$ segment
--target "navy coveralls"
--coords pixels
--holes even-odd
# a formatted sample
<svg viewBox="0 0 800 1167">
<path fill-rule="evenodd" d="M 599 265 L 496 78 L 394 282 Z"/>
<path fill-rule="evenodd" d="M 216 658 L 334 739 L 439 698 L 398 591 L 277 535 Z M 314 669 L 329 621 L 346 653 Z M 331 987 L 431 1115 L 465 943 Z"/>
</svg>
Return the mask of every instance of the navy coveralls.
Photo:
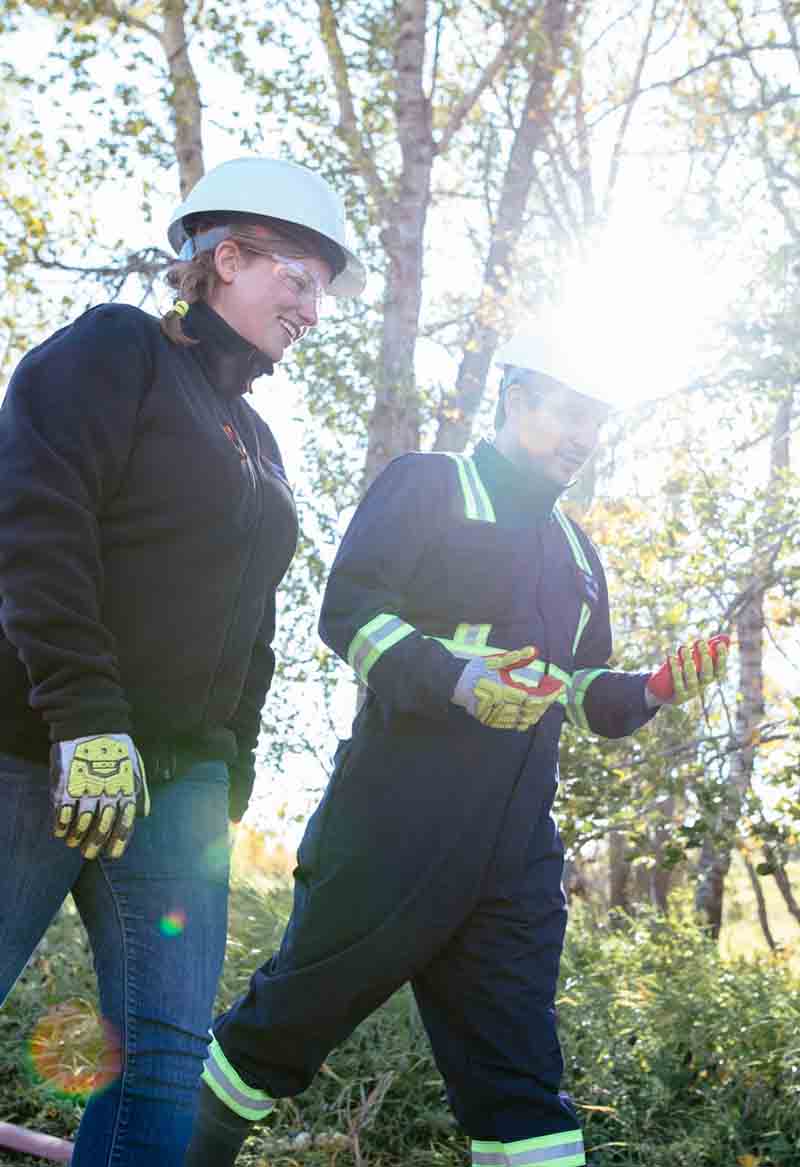
<svg viewBox="0 0 800 1167">
<path fill-rule="evenodd" d="M 329 578 L 320 625 L 323 639 L 354 668 L 368 689 L 350 739 L 338 749 L 333 777 L 299 847 L 293 912 L 279 952 L 253 976 L 248 993 L 218 1023 L 203 1078 L 219 1097 L 245 1117 L 260 1118 L 274 1099 L 306 1088 L 329 1051 L 406 980 L 411 981 L 456 1117 L 472 1139 L 473 1163 L 575 1167 L 585 1161 L 578 1121 L 569 1099 L 558 1092 L 563 1064 L 555 1027 L 554 998 L 566 916 L 562 888 L 562 846 L 550 812 L 557 785 L 559 734 L 564 715 L 604 737 L 627 735 L 652 717 L 643 700 L 646 676 L 606 670 L 611 641 L 605 576 L 592 543 L 558 510 L 554 486 L 522 476 L 491 444 L 481 442 L 473 455 L 410 454 L 395 460 L 375 482 L 350 523 Z M 569 694 L 529 733 L 488 729 L 450 701 L 465 662 L 474 654 L 535 644 L 550 672 L 569 681 Z"/>
</svg>

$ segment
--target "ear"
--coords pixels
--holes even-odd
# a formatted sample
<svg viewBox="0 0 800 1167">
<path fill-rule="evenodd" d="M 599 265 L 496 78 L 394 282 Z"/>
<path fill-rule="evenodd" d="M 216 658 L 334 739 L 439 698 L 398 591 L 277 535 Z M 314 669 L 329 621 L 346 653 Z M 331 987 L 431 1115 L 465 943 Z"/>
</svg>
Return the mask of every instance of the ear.
<svg viewBox="0 0 800 1167">
<path fill-rule="evenodd" d="M 507 386 L 504 393 L 504 407 L 507 420 L 515 421 L 518 417 L 523 396 L 526 391 L 523 386 L 515 382 Z"/>
<path fill-rule="evenodd" d="M 214 262 L 216 271 L 219 278 L 223 283 L 228 284 L 232 283 L 241 265 L 241 256 L 238 246 L 235 241 L 228 239 L 217 245 L 214 254 Z"/>
</svg>

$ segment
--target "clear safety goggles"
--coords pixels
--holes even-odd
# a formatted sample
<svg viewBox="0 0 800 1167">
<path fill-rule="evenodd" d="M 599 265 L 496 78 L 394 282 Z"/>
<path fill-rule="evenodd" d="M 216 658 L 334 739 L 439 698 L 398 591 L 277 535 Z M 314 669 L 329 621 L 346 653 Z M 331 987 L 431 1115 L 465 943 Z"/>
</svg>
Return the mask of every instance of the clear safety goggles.
<svg viewBox="0 0 800 1167">
<path fill-rule="evenodd" d="M 317 314 L 321 313 L 323 303 L 327 290 L 316 274 L 312 272 L 300 261 L 266 250 L 258 250 L 237 239 L 237 245 L 253 254 L 260 255 L 270 259 L 276 264 L 275 274 L 287 288 L 295 294 L 297 298 L 312 307 Z M 189 261 L 202 252 L 213 250 L 222 241 L 235 237 L 235 232 L 230 226 L 220 226 L 203 231 L 186 239 L 177 257 L 179 261 Z"/>
<path fill-rule="evenodd" d="M 270 253 L 270 257 L 276 262 L 276 275 L 286 287 L 296 295 L 298 299 L 313 307 L 317 314 L 321 313 L 323 301 L 326 294 L 326 289 L 316 275 L 304 266 L 301 261 L 282 256 L 275 253 Z"/>
</svg>

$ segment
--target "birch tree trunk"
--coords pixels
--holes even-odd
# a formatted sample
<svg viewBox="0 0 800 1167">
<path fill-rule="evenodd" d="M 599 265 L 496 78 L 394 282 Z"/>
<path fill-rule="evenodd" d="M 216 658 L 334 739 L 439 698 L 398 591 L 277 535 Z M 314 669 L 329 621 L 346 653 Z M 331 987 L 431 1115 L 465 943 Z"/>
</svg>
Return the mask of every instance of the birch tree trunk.
<svg viewBox="0 0 800 1167">
<path fill-rule="evenodd" d="M 755 564 L 752 578 L 744 593 L 747 597 L 736 620 L 738 648 L 739 680 L 734 721 L 734 750 L 731 755 L 726 794 L 714 832 L 707 837 L 702 848 L 699 863 L 695 905 L 705 920 L 712 936 L 718 938 L 722 924 L 725 880 L 729 871 L 736 831 L 744 799 L 752 780 L 754 759 L 758 743 L 759 725 L 764 713 L 763 680 L 763 634 L 765 622 L 764 605 L 765 592 L 761 584 L 779 551 L 776 546 L 764 562 Z M 782 474 L 789 466 L 789 437 L 793 400 L 793 385 L 787 391 L 779 404 L 773 424 L 769 481 L 771 498 L 780 487 Z"/>
<path fill-rule="evenodd" d="M 502 306 L 513 277 L 513 254 L 523 229 L 526 209 L 536 172 L 533 152 L 545 141 L 550 125 L 550 102 L 555 78 L 562 61 L 565 33 L 577 15 L 580 5 L 570 6 L 562 0 L 546 0 L 540 20 L 541 48 L 530 64 L 530 83 L 520 116 L 506 170 L 484 269 L 483 291 L 468 334 L 453 393 L 443 401 L 434 449 L 461 451 L 469 439 L 475 415 L 480 405 L 493 352 L 497 346 L 503 318 Z"/>
<path fill-rule="evenodd" d="M 174 148 L 179 171 L 181 197 L 185 197 L 204 173 L 202 138 L 202 106 L 197 78 L 189 58 L 186 25 L 186 0 L 163 0 L 163 29 L 159 37 L 165 56 L 171 89 L 168 98 L 174 130 Z"/>
<path fill-rule="evenodd" d="M 419 408 L 414 369 L 414 353 L 420 314 L 423 271 L 423 243 L 430 198 L 431 173 L 435 151 L 431 122 L 431 105 L 423 87 L 426 34 L 426 0 L 401 0 L 397 5 L 397 29 L 393 54 L 397 81 L 395 117 L 402 162 L 395 195 L 385 205 L 386 216 L 381 236 L 387 259 L 382 335 L 375 403 L 368 425 L 368 442 L 363 485 L 364 489 L 394 456 L 419 448 Z"/>
</svg>

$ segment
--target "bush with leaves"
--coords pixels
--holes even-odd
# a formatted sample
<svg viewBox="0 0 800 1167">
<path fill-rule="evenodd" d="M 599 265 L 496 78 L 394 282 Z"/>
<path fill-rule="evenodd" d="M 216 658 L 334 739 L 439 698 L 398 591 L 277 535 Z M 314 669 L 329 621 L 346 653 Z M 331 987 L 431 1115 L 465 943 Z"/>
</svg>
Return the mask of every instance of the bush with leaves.
<svg viewBox="0 0 800 1167">
<path fill-rule="evenodd" d="M 651 914 L 607 920 L 576 909 L 570 928 L 558 1005 L 569 1087 L 584 1119 L 591 1162 L 598 1167 L 671 1167 L 680 1162 L 696 1167 L 800 1167 L 800 986 L 782 961 L 770 960 L 726 962 L 692 917 L 687 904 L 676 903 L 667 919 Z M 398 993 L 330 1057 L 311 1089 L 298 1099 L 281 1103 L 272 1122 L 250 1137 L 240 1159 L 242 1167 L 460 1167 L 468 1161 L 465 1140 L 455 1127 L 410 992 Z M 38 1018 L 56 1003 L 92 995 L 88 950 L 73 909 L 66 907 L 0 1017 L 0 1118 L 64 1136 L 75 1130 L 80 1104 L 35 1079 L 34 1066 L 25 1053 Z M 252 969 L 267 958 L 279 937 L 290 906 L 287 887 L 236 884 L 232 894 L 231 936 L 218 1005 L 223 1008 L 245 987 Z M 75 1065 L 84 1031 L 63 1050 Z M 35 1163 L 0 1153 L 0 1163 Z"/>
</svg>

